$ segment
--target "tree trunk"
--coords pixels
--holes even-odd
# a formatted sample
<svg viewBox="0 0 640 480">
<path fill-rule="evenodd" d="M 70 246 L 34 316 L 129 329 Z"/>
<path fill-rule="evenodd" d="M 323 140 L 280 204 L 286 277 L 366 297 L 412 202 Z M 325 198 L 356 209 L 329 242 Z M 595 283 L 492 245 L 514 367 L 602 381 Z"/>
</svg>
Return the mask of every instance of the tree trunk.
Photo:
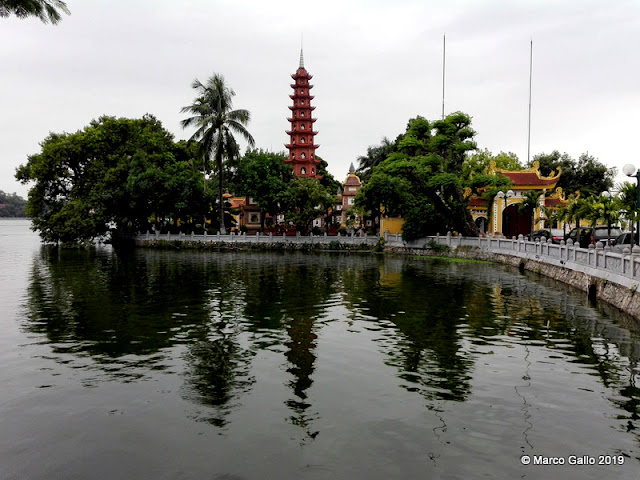
<svg viewBox="0 0 640 480">
<path fill-rule="evenodd" d="M 223 191 L 223 182 L 222 159 L 222 148 L 219 144 L 216 153 L 216 164 L 218 171 L 218 184 L 219 190 L 218 194 L 219 208 L 219 220 L 220 224 L 219 229 L 220 234 L 226 235 L 226 228 L 224 222 L 224 214 Z"/>
</svg>

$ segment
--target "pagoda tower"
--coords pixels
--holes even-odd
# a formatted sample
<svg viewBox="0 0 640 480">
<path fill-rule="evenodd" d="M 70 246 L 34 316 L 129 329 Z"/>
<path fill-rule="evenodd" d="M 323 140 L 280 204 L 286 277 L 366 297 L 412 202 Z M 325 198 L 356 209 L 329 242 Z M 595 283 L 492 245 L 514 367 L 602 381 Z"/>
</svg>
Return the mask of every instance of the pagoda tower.
<svg viewBox="0 0 640 480">
<path fill-rule="evenodd" d="M 289 143 L 285 145 L 289 152 L 289 158 L 284 162 L 292 164 L 296 177 L 322 178 L 317 173 L 317 165 L 321 162 L 316 158 L 315 151 L 319 146 L 314 143 L 314 137 L 318 132 L 313 130 L 313 125 L 316 119 L 312 118 L 312 111 L 316 108 L 311 105 L 311 100 L 315 97 L 309 94 L 313 86 L 308 82 L 312 77 L 304 67 L 303 53 L 301 49 L 299 67 L 295 74 L 290 75 L 296 83 L 290 85 L 295 91 L 290 97 L 293 101 L 293 105 L 288 107 L 291 111 L 291 117 L 287 119 L 291 124 L 290 130 L 285 132 L 290 136 Z"/>
</svg>

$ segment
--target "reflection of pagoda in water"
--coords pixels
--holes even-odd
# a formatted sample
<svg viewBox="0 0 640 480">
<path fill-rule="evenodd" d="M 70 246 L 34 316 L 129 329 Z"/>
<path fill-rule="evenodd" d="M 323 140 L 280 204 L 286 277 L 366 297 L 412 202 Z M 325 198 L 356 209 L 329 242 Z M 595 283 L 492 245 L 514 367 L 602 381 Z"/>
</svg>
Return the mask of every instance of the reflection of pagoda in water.
<svg viewBox="0 0 640 480">
<path fill-rule="evenodd" d="M 312 118 L 312 111 L 316 108 L 311 105 L 311 100 L 315 97 L 309 94 L 313 86 L 308 82 L 312 77 L 304 67 L 303 53 L 301 49 L 299 69 L 291 75 L 295 82 L 291 86 L 295 91 L 290 97 L 293 101 L 293 105 L 288 107 L 292 113 L 288 120 L 291 124 L 290 130 L 286 132 L 290 137 L 290 143 L 285 145 L 289 151 L 289 158 L 284 162 L 292 164 L 296 177 L 303 177 L 322 178 L 317 173 L 317 166 L 321 161 L 316 158 L 315 151 L 319 146 L 314 144 L 314 136 L 319 132 L 313 131 L 313 125 L 316 119 Z"/>
</svg>

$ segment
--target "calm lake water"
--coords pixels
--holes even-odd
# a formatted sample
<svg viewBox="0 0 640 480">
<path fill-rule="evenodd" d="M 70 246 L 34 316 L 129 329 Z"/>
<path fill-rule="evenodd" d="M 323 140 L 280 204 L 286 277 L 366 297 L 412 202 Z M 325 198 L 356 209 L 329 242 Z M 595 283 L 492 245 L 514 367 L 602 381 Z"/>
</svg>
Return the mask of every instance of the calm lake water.
<svg viewBox="0 0 640 480">
<path fill-rule="evenodd" d="M 640 471 L 639 373 L 640 339 L 638 323 L 603 306 L 590 306 L 583 293 L 557 283 L 502 266 L 367 255 L 225 253 L 139 250 L 119 255 L 106 246 L 92 251 L 59 251 L 43 248 L 26 221 L 0 221 L 0 478 L 5 479 L 432 479 L 502 478 L 637 479 Z M 567 464 L 558 466 L 533 465 L 535 457 L 557 457 Z M 568 465 L 572 454 L 597 465 Z M 531 456 L 531 465 L 522 465 L 521 456 Z"/>
</svg>

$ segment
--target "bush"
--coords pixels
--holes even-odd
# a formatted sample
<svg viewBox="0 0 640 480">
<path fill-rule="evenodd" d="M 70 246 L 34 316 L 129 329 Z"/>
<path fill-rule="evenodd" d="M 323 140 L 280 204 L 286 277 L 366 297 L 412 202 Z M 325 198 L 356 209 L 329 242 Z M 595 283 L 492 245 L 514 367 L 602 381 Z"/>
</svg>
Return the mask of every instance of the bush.
<svg viewBox="0 0 640 480">
<path fill-rule="evenodd" d="M 436 243 L 433 239 L 429 241 L 427 245 L 429 249 L 433 250 L 440 253 L 449 252 L 450 250 L 449 246 Z"/>
</svg>

